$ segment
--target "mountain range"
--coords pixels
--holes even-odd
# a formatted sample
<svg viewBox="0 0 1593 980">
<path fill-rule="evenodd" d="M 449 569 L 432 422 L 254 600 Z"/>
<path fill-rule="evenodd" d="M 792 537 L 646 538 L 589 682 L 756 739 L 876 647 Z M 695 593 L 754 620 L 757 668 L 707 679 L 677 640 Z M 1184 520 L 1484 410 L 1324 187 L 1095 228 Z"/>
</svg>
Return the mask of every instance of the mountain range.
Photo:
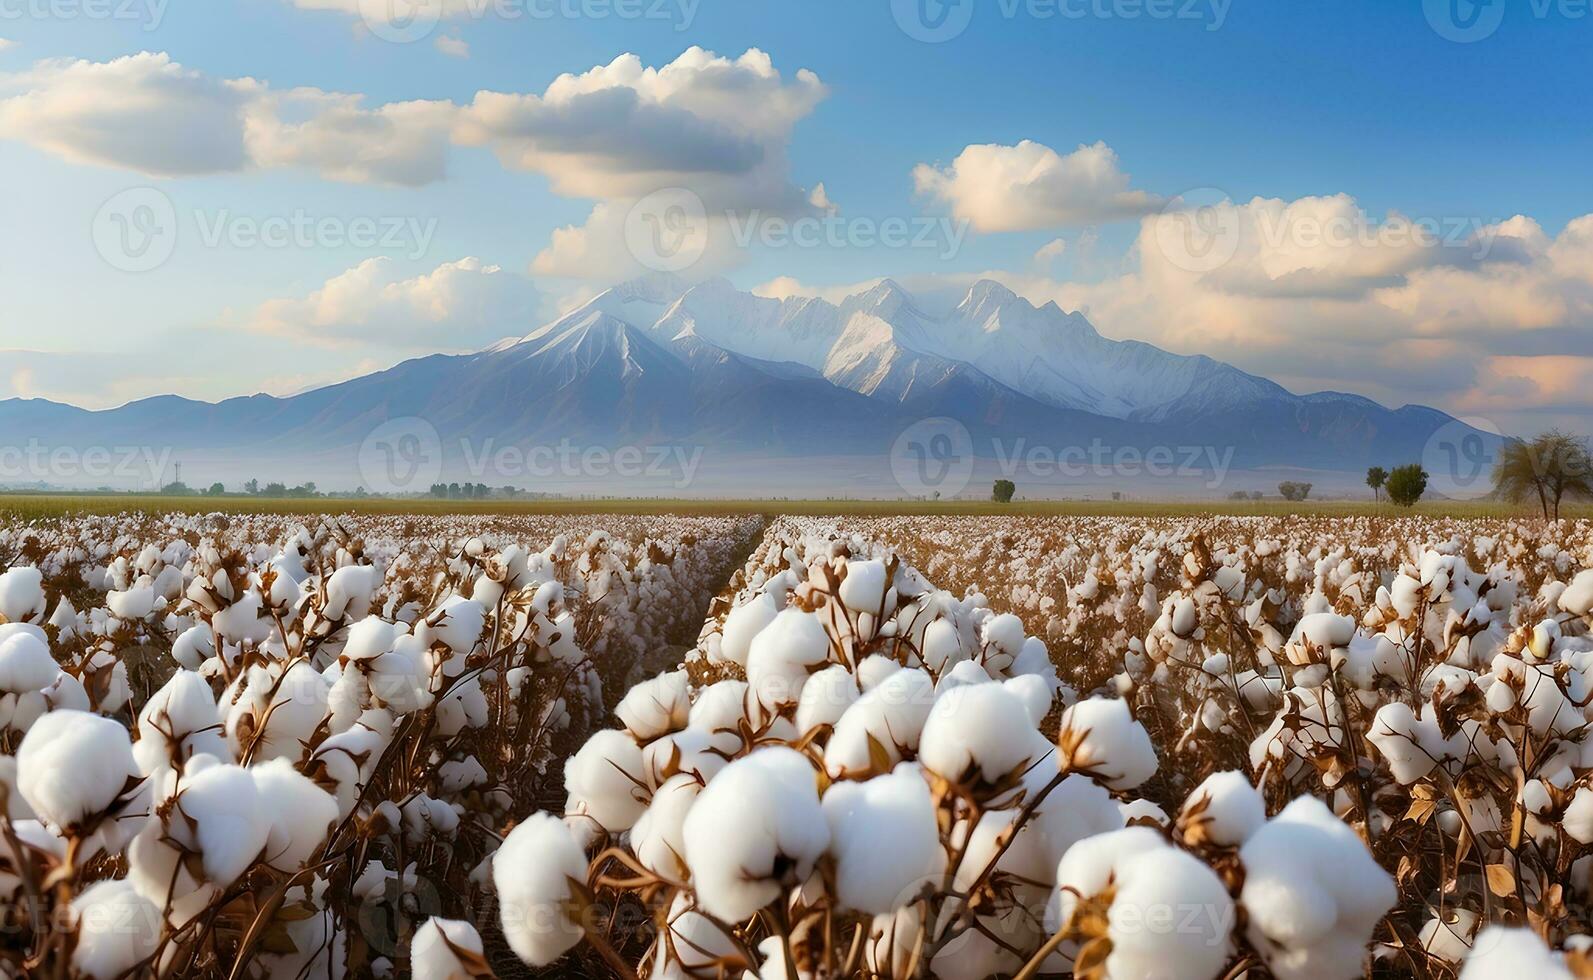
<svg viewBox="0 0 1593 980">
<path fill-rule="evenodd" d="M 1237 470 L 1295 469 L 1349 475 L 1372 465 L 1418 460 L 1432 435 L 1455 420 L 1421 405 L 1389 409 L 1361 396 L 1329 392 L 1301 395 L 1210 357 L 1177 355 L 1145 343 L 1104 338 L 1081 314 L 1032 304 L 994 281 L 980 281 L 952 308 L 931 308 L 888 279 L 837 304 L 816 298 L 771 299 L 738 290 L 722 278 L 694 285 L 660 274 L 617 285 L 551 323 L 473 354 L 424 356 L 373 374 L 284 398 L 258 394 L 211 403 L 164 395 L 97 412 L 37 399 L 0 400 L 0 446 L 76 447 L 142 445 L 152 440 L 231 479 L 263 465 L 339 488 L 361 482 L 357 457 L 374 430 L 395 418 L 420 419 L 441 443 L 443 477 L 522 486 L 536 481 L 463 472 L 504 447 L 695 447 L 709 471 L 739 492 L 775 493 L 787 488 L 792 474 L 835 483 L 837 496 L 865 482 L 887 491 L 888 456 L 902 430 L 925 418 L 951 418 L 966 426 L 976 455 L 987 461 L 1022 447 L 1131 449 L 1209 447 Z"/>
</svg>

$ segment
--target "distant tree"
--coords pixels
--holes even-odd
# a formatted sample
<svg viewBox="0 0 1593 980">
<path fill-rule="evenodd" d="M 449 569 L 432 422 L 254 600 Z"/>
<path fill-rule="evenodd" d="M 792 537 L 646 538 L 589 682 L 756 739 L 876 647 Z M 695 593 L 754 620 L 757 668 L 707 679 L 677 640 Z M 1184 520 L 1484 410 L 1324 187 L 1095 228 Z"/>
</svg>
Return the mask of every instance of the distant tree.
<svg viewBox="0 0 1593 980">
<path fill-rule="evenodd" d="M 992 498 L 994 502 L 1005 504 L 1011 502 L 1015 493 L 1016 487 L 1012 481 L 1004 479 L 997 479 L 993 485 Z"/>
<path fill-rule="evenodd" d="M 1391 502 L 1403 507 L 1413 507 L 1421 498 L 1427 489 L 1428 475 L 1419 464 L 1409 464 L 1404 466 L 1396 467 L 1389 475 L 1386 481 L 1386 489 Z"/>
<path fill-rule="evenodd" d="M 307 495 L 314 496 L 318 494 L 317 484 L 313 481 L 308 481 L 302 486 Z"/>
<path fill-rule="evenodd" d="M 1283 481 L 1278 487 L 1280 494 L 1288 501 L 1299 502 L 1307 500 L 1314 484 L 1294 481 Z"/>
<path fill-rule="evenodd" d="M 430 495 L 435 498 L 446 498 L 448 493 L 448 488 L 446 484 L 433 484 L 430 488 Z"/>
<path fill-rule="evenodd" d="M 1494 473 L 1496 493 L 1514 503 L 1535 496 L 1539 503 L 1545 520 L 1559 520 L 1560 506 L 1565 497 L 1586 499 L 1593 496 L 1593 460 L 1586 441 L 1553 429 L 1528 442 L 1513 440 L 1503 445 Z"/>
<path fill-rule="evenodd" d="M 448 487 L 448 495 L 449 499 L 461 499 L 461 486 L 457 483 L 450 483 Z"/>
<path fill-rule="evenodd" d="M 258 479 L 249 479 L 244 485 L 244 489 L 247 494 L 256 495 L 260 493 L 260 485 Z"/>
<path fill-rule="evenodd" d="M 175 481 L 162 487 L 161 493 L 168 495 L 188 495 L 194 492 L 186 484 L 179 481 Z"/>
<path fill-rule="evenodd" d="M 270 482 L 263 488 L 262 495 L 270 497 L 285 497 L 288 493 L 288 489 L 285 484 L 278 482 Z"/>
<path fill-rule="evenodd" d="M 224 495 L 226 491 L 224 484 L 217 482 L 212 484 L 207 493 L 212 496 L 219 496 Z"/>
<path fill-rule="evenodd" d="M 1380 466 L 1374 466 L 1368 469 L 1366 477 L 1366 483 L 1374 492 L 1374 500 L 1379 500 L 1381 491 L 1388 478 L 1388 471 Z"/>
<path fill-rule="evenodd" d="M 1264 491 L 1252 491 L 1249 498 L 1253 501 L 1259 501 L 1264 499 Z"/>
</svg>

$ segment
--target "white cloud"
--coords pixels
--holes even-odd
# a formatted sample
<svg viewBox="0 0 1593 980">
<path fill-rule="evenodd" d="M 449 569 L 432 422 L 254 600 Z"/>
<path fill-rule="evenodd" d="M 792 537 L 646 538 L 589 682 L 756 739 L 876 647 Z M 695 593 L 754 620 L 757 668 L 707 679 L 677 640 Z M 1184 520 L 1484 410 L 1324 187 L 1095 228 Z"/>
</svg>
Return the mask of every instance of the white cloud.
<svg viewBox="0 0 1593 980">
<path fill-rule="evenodd" d="M 22 141 L 73 162 L 118 167 L 161 178 L 275 167 L 306 167 L 334 180 L 419 185 L 443 176 L 447 133 L 453 108 L 447 103 L 423 102 L 395 103 L 368 110 L 361 96 L 330 93 L 308 87 L 279 92 L 254 79 L 219 79 L 181 66 L 164 53 L 145 52 L 103 63 L 64 59 L 44 61 L 25 72 L 0 75 L 0 137 Z"/>
<path fill-rule="evenodd" d="M 1053 264 L 1064 256 L 1067 251 L 1068 244 L 1065 239 L 1057 238 L 1049 242 L 1036 251 L 1033 258 L 1036 267 L 1042 270 L 1049 269 Z"/>
<path fill-rule="evenodd" d="M 0 38 L 0 52 L 2 52 L 13 48 L 18 44 L 13 40 L 1 37 Z"/>
<path fill-rule="evenodd" d="M 646 67 L 631 53 L 582 74 L 559 76 L 542 95 L 481 92 L 464 111 L 456 135 L 461 142 L 491 147 L 507 168 L 546 174 L 556 193 L 569 197 L 634 200 L 665 187 L 688 187 L 713 208 L 793 208 L 805 206 L 805 196 L 788 181 L 786 148 L 795 124 L 810 113 L 828 92 L 816 75 L 802 69 L 787 83 L 766 54 L 754 48 L 732 61 L 695 46 L 662 68 Z"/>
<path fill-rule="evenodd" d="M 979 232 L 1017 231 L 1089 225 L 1135 218 L 1161 208 L 1163 201 L 1143 191 L 1131 189 L 1129 176 L 1121 171 L 1116 153 L 1103 142 L 1082 146 L 1064 157 L 1048 146 L 1025 140 L 1014 146 L 992 144 L 967 146 L 948 168 L 921 163 L 912 173 L 917 191 L 949 205 L 955 216 L 968 221 Z"/>
<path fill-rule="evenodd" d="M 461 37 L 439 34 L 433 43 L 438 51 L 451 57 L 470 58 L 470 44 Z"/>
<path fill-rule="evenodd" d="M 371 258 L 331 279 L 305 297 L 271 299 L 241 319 L 247 329 L 326 347 L 378 346 L 385 351 L 473 350 L 504 336 L 528 332 L 537 320 L 541 296 L 528 279 L 471 257 L 443 265 L 424 275 L 403 279 L 390 258 Z"/>
</svg>

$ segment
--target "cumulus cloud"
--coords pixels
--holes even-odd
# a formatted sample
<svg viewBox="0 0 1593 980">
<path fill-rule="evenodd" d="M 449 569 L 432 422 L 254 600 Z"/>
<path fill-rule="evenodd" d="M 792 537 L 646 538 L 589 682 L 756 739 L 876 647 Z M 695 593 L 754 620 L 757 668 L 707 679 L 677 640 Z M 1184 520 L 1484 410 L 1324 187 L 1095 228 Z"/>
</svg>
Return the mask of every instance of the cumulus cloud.
<svg viewBox="0 0 1593 980">
<path fill-rule="evenodd" d="M 17 42 L 0 36 L 0 52 L 8 50 L 16 46 Z"/>
<path fill-rule="evenodd" d="M 912 171 L 917 191 L 949 206 L 956 217 L 967 221 L 979 232 L 1000 232 L 1091 225 L 1140 217 L 1163 206 L 1159 197 L 1130 188 L 1130 177 L 1120 169 L 1117 154 L 1103 142 L 1082 146 L 1065 156 L 1040 143 L 1025 141 L 1013 146 L 993 144 L 967 146 L 947 168 L 922 163 Z"/>
<path fill-rule="evenodd" d="M 637 199 L 665 187 L 688 187 L 713 208 L 787 208 L 805 205 L 805 197 L 787 178 L 786 148 L 795 124 L 812 112 L 828 91 L 815 74 L 801 69 L 788 83 L 765 53 L 753 48 L 733 61 L 695 46 L 662 68 L 645 66 L 631 53 L 582 74 L 560 76 L 541 95 L 482 92 L 463 111 L 456 137 L 463 143 L 490 147 L 507 168 L 544 174 L 560 195 L 596 199 Z"/>
<path fill-rule="evenodd" d="M 436 351 L 440 349 L 473 350 L 508 335 L 524 334 L 536 320 L 541 296 L 528 279 L 472 257 L 445 264 L 426 274 L 404 279 L 390 258 L 371 258 L 333 278 L 307 296 L 269 300 L 243 318 L 243 325 L 249 329 L 324 347 L 353 347 L 377 342 L 386 350 Z"/>
<path fill-rule="evenodd" d="M 436 49 L 440 52 L 451 57 L 470 58 L 470 44 L 461 37 L 446 35 L 438 35 L 434 42 Z"/>
<path fill-rule="evenodd" d="M 1081 310 L 1108 336 L 1145 340 L 1179 352 L 1211 354 L 1302 391 L 1349 390 L 1395 405 L 1416 401 L 1458 412 L 1512 413 L 1562 409 L 1574 403 L 1568 380 L 1584 357 L 1593 357 L 1593 217 L 1578 218 L 1552 239 L 1532 220 L 1520 216 L 1503 222 L 1429 220 L 1398 214 L 1369 218 L 1348 195 L 1288 201 L 1265 199 L 1212 205 L 1203 216 L 1180 204 L 1143 220 L 1127 273 L 1091 282 L 1060 281 L 1041 274 L 987 273 L 1037 303 L 1054 300 L 1065 309 Z"/>
<path fill-rule="evenodd" d="M 182 66 L 163 53 L 146 52 L 102 63 L 65 59 L 46 60 L 23 72 L 0 75 L 0 137 L 24 142 L 73 162 L 118 167 L 161 178 L 278 167 L 304 167 L 336 180 L 417 185 L 441 178 L 452 107 L 445 103 L 412 102 L 365 108 L 362 96 L 331 93 L 311 88 L 277 91 L 254 79 L 219 79 Z"/>
</svg>

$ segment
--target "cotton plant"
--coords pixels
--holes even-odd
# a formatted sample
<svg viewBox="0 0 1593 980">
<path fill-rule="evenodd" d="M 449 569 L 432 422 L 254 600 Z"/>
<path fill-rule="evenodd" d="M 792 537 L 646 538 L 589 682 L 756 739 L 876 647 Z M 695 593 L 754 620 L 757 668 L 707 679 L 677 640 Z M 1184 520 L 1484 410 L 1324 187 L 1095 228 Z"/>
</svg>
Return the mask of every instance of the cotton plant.
<svg viewBox="0 0 1593 980">
<path fill-rule="evenodd" d="M 494 887 L 491 862 L 523 799 L 536 794 L 571 737 L 604 707 L 601 680 L 582 642 L 626 632 L 620 648 L 641 650 L 634 600 L 645 590 L 649 607 L 705 608 L 715 562 L 727 563 L 749 522 L 708 520 L 642 528 L 609 540 L 607 569 L 623 571 L 632 597 L 609 617 L 584 599 L 586 584 L 561 539 L 539 551 L 500 535 L 458 537 L 444 530 L 435 555 L 416 560 L 408 526 L 375 527 L 358 536 L 335 522 L 312 528 L 264 516 L 224 523 L 173 515 L 124 534 L 106 519 L 87 519 L 70 537 L 29 539 L 39 565 L 6 570 L 0 624 L 0 892 L 13 901 L 33 895 L 57 910 L 49 932 L 0 943 L 0 963 L 66 975 L 356 975 L 411 970 L 491 976 L 480 938 L 457 920 L 439 918 L 426 930 L 429 895 L 447 895 L 449 907 L 467 918 L 514 889 Z M 386 955 L 350 938 L 379 906 L 401 941 Z"/>
</svg>

